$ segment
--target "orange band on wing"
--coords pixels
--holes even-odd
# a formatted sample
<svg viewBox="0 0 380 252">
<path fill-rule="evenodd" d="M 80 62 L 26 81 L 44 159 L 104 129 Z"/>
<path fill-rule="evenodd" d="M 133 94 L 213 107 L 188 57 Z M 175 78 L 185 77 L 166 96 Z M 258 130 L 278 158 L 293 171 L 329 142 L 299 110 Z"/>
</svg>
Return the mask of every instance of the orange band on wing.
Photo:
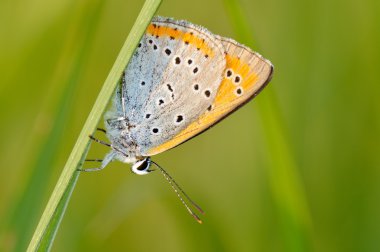
<svg viewBox="0 0 380 252">
<path fill-rule="evenodd" d="M 183 42 L 195 47 L 203 52 L 206 57 L 213 57 L 214 53 L 212 49 L 207 45 L 204 39 L 200 38 L 193 34 L 193 32 L 184 32 L 177 29 L 166 26 L 161 26 L 154 24 L 150 24 L 147 29 L 146 32 L 147 33 L 154 36 L 164 36 L 169 37 L 173 39 L 178 39 L 183 41 Z"/>
<path fill-rule="evenodd" d="M 229 77 L 231 78 L 225 77 L 221 83 L 210 111 L 206 111 L 198 120 L 192 123 L 179 133 L 171 140 L 150 150 L 148 155 L 154 155 L 174 147 L 183 142 L 198 134 L 214 124 L 233 110 L 245 100 L 252 96 L 256 87 L 254 88 L 255 84 L 257 83 L 259 78 L 258 74 L 254 72 L 247 63 L 243 62 L 237 57 L 226 55 L 226 71 L 231 70 L 234 74 Z M 241 87 L 246 93 L 240 95 L 236 93 L 237 88 Z M 242 80 L 239 84 L 234 83 L 234 79 L 237 75 Z"/>
<path fill-rule="evenodd" d="M 237 98 L 235 90 L 238 86 L 242 86 L 243 90 L 247 90 L 252 87 L 256 82 L 258 78 L 257 74 L 251 71 L 249 65 L 242 61 L 237 57 L 233 57 L 229 55 L 226 55 L 226 70 L 232 70 L 233 73 L 237 75 L 241 78 L 241 82 L 237 85 L 233 83 L 233 78 L 224 78 L 221 84 L 214 102 L 213 107 L 217 108 L 221 106 L 224 107 L 228 106 L 231 102 Z"/>
</svg>

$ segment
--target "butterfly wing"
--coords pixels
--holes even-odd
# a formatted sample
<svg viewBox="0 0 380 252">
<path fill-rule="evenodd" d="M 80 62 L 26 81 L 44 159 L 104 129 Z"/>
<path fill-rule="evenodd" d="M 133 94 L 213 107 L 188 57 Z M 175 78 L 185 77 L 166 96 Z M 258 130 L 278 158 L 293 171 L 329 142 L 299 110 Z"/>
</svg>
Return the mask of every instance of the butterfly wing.
<svg viewBox="0 0 380 252">
<path fill-rule="evenodd" d="M 150 149 L 147 153 L 148 156 L 154 155 L 174 147 L 183 142 L 203 132 L 230 114 L 256 96 L 266 85 L 270 81 L 273 71 L 273 67 L 270 62 L 257 53 L 231 39 L 215 36 L 223 45 L 225 52 L 226 67 L 223 73 L 223 80 L 222 80 L 216 96 L 212 104 L 199 118 L 189 125 L 170 140 L 159 146 Z"/>
<path fill-rule="evenodd" d="M 124 74 L 125 82 L 116 96 L 114 105 L 115 109 L 106 116 L 108 119 L 121 117 L 129 130 L 125 137 L 132 140 L 127 143 L 126 148 L 136 148 L 136 156 L 147 156 L 148 151 L 167 142 L 182 131 L 203 114 L 215 99 L 225 69 L 224 50 L 222 43 L 204 28 L 193 25 L 185 21 L 176 21 L 172 19 L 158 17 L 153 19 L 142 39 L 140 44 Z"/>
</svg>

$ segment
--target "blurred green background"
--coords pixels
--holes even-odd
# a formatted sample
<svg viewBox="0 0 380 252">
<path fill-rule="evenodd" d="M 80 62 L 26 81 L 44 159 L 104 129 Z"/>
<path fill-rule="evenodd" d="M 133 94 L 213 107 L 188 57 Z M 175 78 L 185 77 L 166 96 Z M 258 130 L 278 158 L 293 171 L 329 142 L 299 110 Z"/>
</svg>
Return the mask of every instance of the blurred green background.
<svg viewBox="0 0 380 252">
<path fill-rule="evenodd" d="M 154 157 L 206 211 L 203 225 L 197 224 L 188 214 L 159 172 L 146 176 L 132 175 L 128 165 L 115 162 L 102 172 L 81 175 L 53 246 L 53 251 L 355 251 L 380 251 L 380 80 L 380 2 L 376 0 L 351 1 L 335 0 L 306 1 L 298 0 L 184 1 L 164 0 L 157 14 L 187 20 L 206 27 L 216 34 L 234 38 L 249 45 L 272 61 L 276 69 L 272 83 L 253 101 L 206 133 L 170 151 Z M 1 121 L 0 140 L 0 251 L 24 251 L 71 150 L 101 87 L 144 1 L 56 0 L 1 0 L 0 5 L 0 115 Z M 89 156 L 101 159 L 108 149 L 93 144 Z"/>
</svg>

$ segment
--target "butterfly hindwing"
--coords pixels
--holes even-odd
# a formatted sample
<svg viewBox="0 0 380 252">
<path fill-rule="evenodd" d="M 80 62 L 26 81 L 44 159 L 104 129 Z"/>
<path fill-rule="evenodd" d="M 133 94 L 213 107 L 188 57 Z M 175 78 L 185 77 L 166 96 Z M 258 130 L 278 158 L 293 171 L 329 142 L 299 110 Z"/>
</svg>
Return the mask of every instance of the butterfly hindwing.
<svg viewBox="0 0 380 252">
<path fill-rule="evenodd" d="M 257 53 L 231 39 L 224 38 L 219 36 L 215 36 L 223 45 L 225 52 L 225 58 L 226 66 L 223 72 L 223 78 L 221 82 L 216 96 L 212 104 L 199 118 L 189 125 L 170 140 L 159 146 L 149 150 L 148 155 L 154 155 L 174 147 L 183 142 L 201 133 L 224 118 L 254 97 L 260 92 L 271 79 L 273 68 L 272 64 Z"/>
</svg>

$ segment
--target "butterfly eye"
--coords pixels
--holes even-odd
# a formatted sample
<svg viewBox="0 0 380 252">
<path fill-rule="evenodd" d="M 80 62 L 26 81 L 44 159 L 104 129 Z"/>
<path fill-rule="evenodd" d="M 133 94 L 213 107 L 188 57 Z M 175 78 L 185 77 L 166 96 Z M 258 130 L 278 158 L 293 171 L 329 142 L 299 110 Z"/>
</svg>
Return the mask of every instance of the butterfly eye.
<svg viewBox="0 0 380 252">
<path fill-rule="evenodd" d="M 133 164 L 131 169 L 133 173 L 140 175 L 145 175 L 152 171 L 153 170 L 149 170 L 149 169 L 151 165 L 151 161 L 149 157 L 148 157 Z"/>
</svg>

